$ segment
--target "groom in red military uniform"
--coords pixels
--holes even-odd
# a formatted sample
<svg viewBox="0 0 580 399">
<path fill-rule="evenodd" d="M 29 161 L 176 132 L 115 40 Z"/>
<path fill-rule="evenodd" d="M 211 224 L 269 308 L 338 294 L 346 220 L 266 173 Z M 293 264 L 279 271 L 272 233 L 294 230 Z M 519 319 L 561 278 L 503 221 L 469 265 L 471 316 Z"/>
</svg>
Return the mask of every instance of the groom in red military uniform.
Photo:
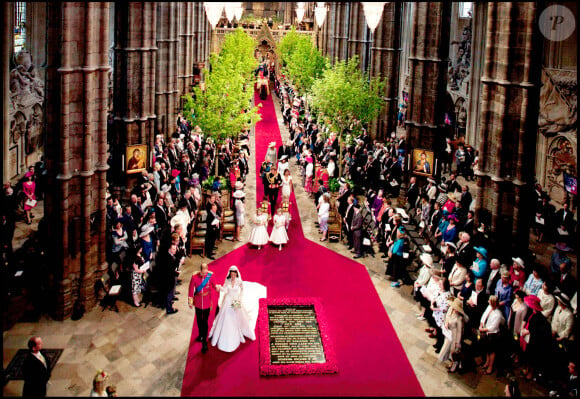
<svg viewBox="0 0 580 399">
<path fill-rule="evenodd" d="M 212 279 L 213 272 L 208 271 L 208 267 L 207 263 L 202 263 L 199 271 L 193 273 L 189 286 L 188 303 L 190 308 L 195 307 L 196 316 L 198 325 L 199 335 L 196 340 L 202 343 L 202 353 L 206 353 L 208 349 L 207 339 L 208 331 L 208 322 L 211 309 L 213 304 L 211 292 L 212 289 L 218 291 L 222 285 L 216 285 Z"/>
</svg>

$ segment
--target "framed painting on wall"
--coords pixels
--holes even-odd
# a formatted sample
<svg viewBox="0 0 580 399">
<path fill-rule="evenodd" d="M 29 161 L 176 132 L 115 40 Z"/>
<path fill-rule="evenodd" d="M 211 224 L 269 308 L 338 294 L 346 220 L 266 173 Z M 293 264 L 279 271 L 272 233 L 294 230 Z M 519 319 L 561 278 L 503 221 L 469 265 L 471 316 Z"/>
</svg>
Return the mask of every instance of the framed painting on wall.
<svg viewBox="0 0 580 399">
<path fill-rule="evenodd" d="M 429 150 L 421 149 L 413 149 L 412 158 L 412 172 L 417 175 L 429 177 L 433 175 L 434 171 L 433 169 L 434 165 L 434 152 Z"/>
<path fill-rule="evenodd" d="M 18 146 L 13 146 L 13 147 L 9 149 L 8 160 L 8 174 L 10 179 L 15 178 L 18 174 Z"/>
<path fill-rule="evenodd" d="M 139 144 L 137 145 L 133 145 L 127 146 L 125 160 L 126 158 L 126 164 L 125 166 L 127 174 L 139 173 L 146 169 L 148 152 L 147 151 L 147 144 Z"/>
</svg>

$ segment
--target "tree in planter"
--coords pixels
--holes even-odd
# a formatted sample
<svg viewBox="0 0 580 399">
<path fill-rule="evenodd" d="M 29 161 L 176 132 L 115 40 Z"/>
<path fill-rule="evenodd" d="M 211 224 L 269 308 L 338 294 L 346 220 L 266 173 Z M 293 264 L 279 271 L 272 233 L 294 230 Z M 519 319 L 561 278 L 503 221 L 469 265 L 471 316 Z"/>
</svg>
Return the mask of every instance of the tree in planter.
<svg viewBox="0 0 580 399">
<path fill-rule="evenodd" d="M 239 133 L 249 128 L 255 123 L 261 119 L 257 107 L 251 107 L 253 91 L 247 88 L 253 88 L 253 71 L 257 66 L 257 62 L 253 56 L 255 41 L 240 28 L 234 32 L 226 35 L 225 41 L 219 54 L 211 53 L 210 58 L 212 68 L 211 72 L 204 70 L 204 75 L 206 76 L 204 88 L 194 87 L 194 96 L 188 95 L 184 96 L 184 115 L 188 118 L 192 125 L 198 125 L 206 135 L 212 138 L 218 147 L 225 142 L 227 138 L 235 139 Z M 218 176 L 218 162 L 215 160 L 215 176 Z"/>
<path fill-rule="evenodd" d="M 329 61 L 313 44 L 309 36 L 299 35 L 298 36 L 296 43 L 292 50 L 287 56 L 285 71 L 289 78 L 294 84 L 296 88 L 300 93 L 304 94 L 310 91 L 315 80 L 321 78 L 324 72 L 329 66 Z"/>
<path fill-rule="evenodd" d="M 343 162 L 343 149 L 348 134 L 356 135 L 362 132 L 362 127 L 377 117 L 384 103 L 381 95 L 385 85 L 384 81 L 377 77 L 369 79 L 368 74 L 360 70 L 358 55 L 345 61 L 337 61 L 333 67 L 325 70 L 321 78 L 314 81 L 311 91 L 311 106 L 318 115 L 320 120 L 326 121 L 332 131 L 336 133 L 339 141 L 339 176 L 342 176 Z"/>
</svg>

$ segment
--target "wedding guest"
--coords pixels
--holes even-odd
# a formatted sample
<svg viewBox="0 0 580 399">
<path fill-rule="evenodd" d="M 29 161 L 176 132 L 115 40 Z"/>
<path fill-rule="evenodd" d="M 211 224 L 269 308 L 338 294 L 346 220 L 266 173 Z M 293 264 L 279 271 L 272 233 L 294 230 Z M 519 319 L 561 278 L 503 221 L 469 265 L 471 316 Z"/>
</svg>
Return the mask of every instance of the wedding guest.
<svg viewBox="0 0 580 399">
<path fill-rule="evenodd" d="M 463 367 L 459 358 L 461 351 L 464 330 L 466 319 L 468 318 L 463 309 L 463 301 L 456 297 L 450 304 L 450 306 L 445 316 L 445 320 L 442 329 L 444 341 L 438 360 L 443 362 L 451 357 L 452 363 L 448 371 L 452 373 Z"/>
<path fill-rule="evenodd" d="M 280 252 L 282 249 L 282 245 L 287 244 L 288 240 L 288 236 L 286 230 L 286 218 L 281 207 L 279 207 L 273 219 L 273 228 L 269 240 L 271 242 L 275 245 L 278 245 Z"/>
<path fill-rule="evenodd" d="M 249 241 L 251 245 L 258 246 L 258 250 L 260 250 L 262 246 L 267 244 L 269 240 L 269 236 L 267 230 L 268 219 L 268 215 L 263 213 L 261 208 L 258 208 L 256 216 L 254 222 L 254 226 L 250 234 Z"/>
<path fill-rule="evenodd" d="M 28 344 L 29 351 L 24 361 L 22 372 L 23 374 L 24 383 L 22 397 L 46 397 L 47 385 L 51 375 L 50 365 L 49 365 L 45 356 L 46 354 L 43 349 L 43 343 L 42 338 L 38 336 L 34 336 L 29 339 Z"/>
<path fill-rule="evenodd" d="M 134 252 L 131 257 L 134 259 L 130 263 L 132 264 L 131 277 L 131 289 L 134 307 L 141 307 L 139 296 L 142 290 L 143 281 L 143 276 L 146 271 L 140 269 L 146 261 L 143 255 L 143 248 L 141 245 L 137 245 L 132 251 Z"/>
<path fill-rule="evenodd" d="M 502 313 L 498 307 L 498 300 L 497 296 L 493 295 L 489 297 L 488 306 L 484 312 L 481 319 L 479 329 L 479 335 L 483 349 L 486 354 L 486 359 L 483 365 L 481 366 L 485 374 L 491 374 L 494 369 L 494 364 L 497 350 L 500 338 L 500 325 L 506 322 Z"/>
<path fill-rule="evenodd" d="M 542 285 L 542 289 L 538 293 L 537 295 L 540 300 L 540 304 L 542 308 L 542 314 L 549 320 L 551 320 L 555 305 L 555 299 L 553 294 L 552 296 L 554 286 L 551 281 L 544 281 Z"/>
<path fill-rule="evenodd" d="M 330 207 L 329 198 L 329 194 L 323 194 L 321 197 L 321 203 L 317 206 L 318 210 L 318 216 L 319 228 L 322 234 L 322 236 L 320 239 L 321 242 L 327 240 L 328 230 L 328 223 Z"/>
<path fill-rule="evenodd" d="M 236 233 L 233 241 L 240 241 L 241 231 L 245 223 L 245 205 L 244 207 L 245 194 L 242 190 L 244 184 L 238 181 L 235 186 L 235 190 L 233 194 L 234 200 L 235 215 L 236 225 Z"/>
<path fill-rule="evenodd" d="M 207 262 L 200 265 L 200 270 L 193 273 L 189 284 L 188 293 L 188 305 L 190 309 L 195 308 L 195 318 L 197 322 L 198 332 L 197 342 L 202 342 L 202 353 L 206 353 L 208 349 L 207 343 L 209 326 L 208 325 L 209 318 L 214 302 L 212 295 L 212 290 L 217 292 L 222 286 L 215 283 L 212 277 L 214 273 L 209 271 Z"/>
<path fill-rule="evenodd" d="M 31 225 L 31 219 L 33 216 L 30 211 L 37 206 L 37 202 L 35 194 L 36 184 L 33 180 L 34 173 L 29 171 L 25 175 L 25 180 L 22 184 L 22 188 L 25 198 L 23 207 L 25 212 L 27 224 Z"/>
<path fill-rule="evenodd" d="M 100 368 L 95 376 L 93 380 L 93 387 L 90 394 L 90 397 L 108 397 L 106 389 L 106 385 L 109 374 Z"/>
<path fill-rule="evenodd" d="M 523 370 L 523 374 L 527 380 L 532 380 L 535 371 L 543 371 L 549 364 L 551 352 L 551 344 L 552 338 L 551 329 L 551 325 L 542 313 L 542 309 L 538 297 L 533 295 L 527 295 L 524 299 L 528 307 L 532 309 L 532 313 L 530 314 L 524 327 L 521 331 L 520 338 L 520 343 L 527 368 Z"/>
<path fill-rule="evenodd" d="M 535 264 L 532 267 L 532 273 L 528 277 L 522 288 L 524 292 L 528 295 L 535 295 L 537 296 L 543 285 L 543 281 L 540 275 L 540 267 Z"/>
</svg>

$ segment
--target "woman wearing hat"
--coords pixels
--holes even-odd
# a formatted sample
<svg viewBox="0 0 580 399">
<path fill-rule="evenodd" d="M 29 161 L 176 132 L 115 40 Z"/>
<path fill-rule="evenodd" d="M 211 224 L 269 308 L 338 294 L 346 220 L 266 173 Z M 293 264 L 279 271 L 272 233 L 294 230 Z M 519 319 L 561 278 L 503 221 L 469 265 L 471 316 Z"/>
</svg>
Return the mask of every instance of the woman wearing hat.
<svg viewBox="0 0 580 399">
<path fill-rule="evenodd" d="M 35 194 L 36 184 L 33 180 L 34 173 L 30 171 L 25 174 L 25 180 L 22 184 L 22 190 L 24 194 L 24 203 L 23 207 L 25 212 L 27 224 L 31 225 L 31 220 L 32 216 L 30 211 L 37 206 L 37 202 Z"/>
<path fill-rule="evenodd" d="M 545 317 L 550 321 L 552 317 L 552 314 L 554 310 L 556 302 L 554 295 L 552 294 L 554 290 L 554 284 L 549 280 L 543 282 L 542 288 L 537 295 L 540 300 L 540 303 L 542 307 L 542 312 Z"/>
<path fill-rule="evenodd" d="M 510 268 L 510 281 L 514 289 L 519 289 L 523 288 L 524 284 L 525 284 L 526 278 L 524 267 L 524 262 L 522 258 L 518 257 L 512 259 L 513 262 Z"/>
<path fill-rule="evenodd" d="M 151 233 L 154 232 L 154 228 L 151 224 L 147 223 L 147 224 L 143 226 L 142 230 L 139 236 L 141 245 L 143 249 L 142 254 L 145 261 L 149 261 L 152 259 L 152 255 L 154 250 L 154 245 L 153 241 L 151 237 Z"/>
<path fill-rule="evenodd" d="M 463 309 L 463 300 L 456 298 L 450 301 L 450 306 L 446 314 L 442 332 L 445 339 L 438 360 L 442 362 L 448 360 L 451 356 L 452 362 L 448 372 L 454 373 L 457 369 L 462 367 L 459 355 L 461 352 L 461 346 L 465 324 L 468 318 Z"/>
<path fill-rule="evenodd" d="M 313 185 L 314 163 L 312 156 L 308 156 L 304 158 L 306 162 L 305 175 L 305 190 L 308 194 L 309 192 L 309 197 L 312 198 L 314 192 Z"/>
<path fill-rule="evenodd" d="M 528 366 L 521 375 L 530 381 L 533 377 L 534 370 L 541 371 L 547 366 L 547 362 L 551 354 L 552 340 L 551 325 L 542 313 L 542 309 L 539 298 L 534 295 L 528 295 L 523 299 L 532 312 L 520 334 L 520 345 L 523 351 L 524 360 Z"/>
<path fill-rule="evenodd" d="M 476 258 L 470 268 L 473 272 L 474 276 L 477 278 L 483 278 L 486 274 L 488 267 L 488 261 L 487 263 L 488 254 L 486 249 L 482 247 L 477 246 L 473 248 L 476 253 Z"/>
<path fill-rule="evenodd" d="M 275 165 L 277 164 L 277 160 L 276 143 L 275 141 L 269 143 L 267 151 L 265 157 L 265 161 L 267 162 L 271 162 Z"/>
<path fill-rule="evenodd" d="M 245 193 L 242 191 L 243 187 L 243 183 L 237 181 L 235 185 L 235 190 L 233 194 L 236 224 L 236 233 L 233 241 L 240 241 L 241 231 L 245 223 L 245 205 L 244 207 Z"/>
<path fill-rule="evenodd" d="M 558 304 L 554 313 L 551 324 L 552 330 L 552 334 L 557 344 L 566 344 L 573 332 L 574 322 L 574 318 L 569 297 L 565 293 L 559 292 L 555 295 L 557 300 Z"/>
<path fill-rule="evenodd" d="M 428 283 L 431 277 L 431 270 L 433 266 L 433 259 L 431 254 L 423 253 L 419 256 L 422 266 L 419 271 L 417 279 L 413 282 L 413 294 L 414 298 L 419 304 L 420 312 L 416 315 L 419 320 L 425 320 L 424 315 L 424 308 L 420 306 L 422 295 L 420 291 L 421 287 L 427 286 Z"/>
<path fill-rule="evenodd" d="M 515 344 L 510 345 L 513 355 L 514 363 L 517 364 L 521 353 L 521 349 L 519 345 L 519 339 L 522 328 L 524 324 L 524 320 L 527 315 L 529 309 L 525 301 L 526 293 L 521 290 L 517 290 L 514 296 L 514 300 L 511 306 L 511 311 L 508 323 L 508 328 L 511 335 L 515 340 L 511 340 L 509 341 Z"/>
</svg>

